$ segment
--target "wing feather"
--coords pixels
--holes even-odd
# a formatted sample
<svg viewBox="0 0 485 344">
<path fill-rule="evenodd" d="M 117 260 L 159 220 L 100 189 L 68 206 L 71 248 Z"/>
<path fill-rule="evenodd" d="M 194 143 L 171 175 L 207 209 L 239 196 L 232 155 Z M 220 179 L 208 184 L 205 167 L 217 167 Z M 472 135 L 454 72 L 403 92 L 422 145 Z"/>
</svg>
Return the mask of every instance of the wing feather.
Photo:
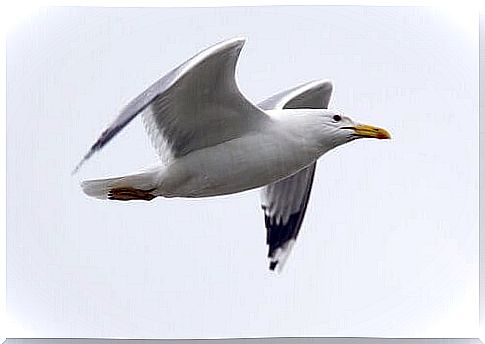
<svg viewBox="0 0 485 344">
<path fill-rule="evenodd" d="M 269 268 L 273 270 L 277 267 L 281 269 L 288 256 L 299 233 L 306 211 L 312 187 L 316 166 L 315 162 L 308 167 L 289 177 L 267 186 L 262 189 L 262 207 L 264 211 L 267 235 L 268 255 L 270 262 Z M 332 94 L 332 82 L 324 80 L 307 83 L 275 95 L 259 104 L 262 109 L 303 108 L 327 108 Z"/>
<path fill-rule="evenodd" d="M 203 51 L 167 74 L 148 88 L 128 104 L 110 126 L 104 131 L 78 165 L 75 171 L 97 151 L 101 149 L 140 113 L 144 113 L 145 125 L 155 147 L 161 153 L 169 148 L 171 154 L 163 156 L 162 160 L 185 155 L 194 150 L 221 143 L 240 136 L 260 126 L 267 118 L 265 113 L 246 99 L 239 90 L 235 76 L 236 63 L 246 39 L 236 38 L 215 45 Z"/>
</svg>

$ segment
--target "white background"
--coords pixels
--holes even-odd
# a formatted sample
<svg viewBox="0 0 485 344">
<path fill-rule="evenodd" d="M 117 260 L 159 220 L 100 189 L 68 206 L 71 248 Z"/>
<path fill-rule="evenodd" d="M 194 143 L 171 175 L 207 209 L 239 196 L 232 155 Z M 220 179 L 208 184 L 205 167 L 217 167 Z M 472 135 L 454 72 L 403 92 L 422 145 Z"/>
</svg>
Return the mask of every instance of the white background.
<svg viewBox="0 0 485 344">
<path fill-rule="evenodd" d="M 478 327 L 478 39 L 441 10 L 422 8 L 325 7 L 264 7 L 256 8 L 152 9 L 77 8 L 44 10 L 12 31 L 7 42 L 7 301 L 8 315 L 31 336 L 72 337 L 124 337 L 331 336 L 467 336 Z M 274 93 L 312 79 L 333 78 L 336 88 L 332 103 L 359 121 L 385 127 L 394 137 L 390 142 L 358 141 L 330 152 L 320 162 L 303 230 L 282 276 L 267 272 L 265 234 L 257 191 L 204 200 L 159 200 L 149 203 L 112 203 L 89 199 L 80 192 L 79 179 L 124 174 L 157 161 L 138 119 L 84 167 L 80 174 L 72 178 L 71 170 L 100 133 L 124 104 L 163 74 L 203 48 L 239 34 L 248 37 L 238 68 L 239 85 L 248 98 L 258 101 Z"/>
</svg>

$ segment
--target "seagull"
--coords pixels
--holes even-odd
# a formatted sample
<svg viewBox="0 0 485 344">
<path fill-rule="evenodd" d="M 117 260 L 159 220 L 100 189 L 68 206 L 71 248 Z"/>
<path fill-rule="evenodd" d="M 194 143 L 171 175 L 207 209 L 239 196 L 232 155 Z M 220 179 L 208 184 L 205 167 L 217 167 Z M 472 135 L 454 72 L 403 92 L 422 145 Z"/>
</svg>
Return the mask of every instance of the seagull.
<svg viewBox="0 0 485 344">
<path fill-rule="evenodd" d="M 325 153 L 338 146 L 360 138 L 390 139 L 390 134 L 384 129 L 355 122 L 341 111 L 327 109 L 333 89 L 332 82 L 327 80 L 313 81 L 275 95 L 257 105 L 249 101 L 239 90 L 235 74 L 237 62 L 246 38 L 233 38 L 214 45 L 199 53 L 165 75 L 124 107 L 117 117 L 101 135 L 76 167 L 73 174 L 96 152 L 100 150 L 136 117 L 141 114 L 148 135 L 160 158 L 160 164 L 129 175 L 113 178 L 82 181 L 81 186 L 86 194 L 95 198 L 121 201 L 140 200 L 149 201 L 157 197 L 197 198 L 231 194 L 260 187 L 267 235 L 269 270 L 281 271 L 299 233 L 308 203 L 316 168 L 316 161 Z"/>
</svg>

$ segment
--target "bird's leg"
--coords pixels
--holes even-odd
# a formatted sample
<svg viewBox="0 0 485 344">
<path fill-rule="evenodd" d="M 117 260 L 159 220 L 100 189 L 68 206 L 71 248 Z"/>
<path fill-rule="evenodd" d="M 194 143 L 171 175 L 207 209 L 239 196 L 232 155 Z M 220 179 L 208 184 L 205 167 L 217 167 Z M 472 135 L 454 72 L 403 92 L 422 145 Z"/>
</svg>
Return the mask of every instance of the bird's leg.
<svg viewBox="0 0 485 344">
<path fill-rule="evenodd" d="M 119 188 L 115 188 L 111 189 L 108 193 L 108 199 L 113 200 L 127 201 L 132 200 L 142 200 L 149 201 L 156 197 L 156 196 L 150 193 L 156 189 L 144 190 L 138 189 L 130 187 L 121 187 Z"/>
</svg>

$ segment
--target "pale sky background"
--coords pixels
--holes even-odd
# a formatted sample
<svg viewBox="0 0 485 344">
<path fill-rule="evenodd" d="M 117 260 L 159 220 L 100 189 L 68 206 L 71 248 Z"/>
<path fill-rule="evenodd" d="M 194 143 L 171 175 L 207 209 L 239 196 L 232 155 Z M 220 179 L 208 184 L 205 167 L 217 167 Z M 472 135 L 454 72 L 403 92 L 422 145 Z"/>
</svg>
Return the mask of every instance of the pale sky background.
<svg viewBox="0 0 485 344">
<path fill-rule="evenodd" d="M 348 7 L 281 7 L 170 9 L 57 8 L 43 10 L 12 30 L 7 42 L 7 311 L 22 333 L 11 333 L 7 336 L 179 338 L 278 336 L 471 336 L 478 327 L 478 38 L 443 11 L 425 8 Z M 338 148 L 320 159 L 308 212 L 294 250 L 281 276 L 267 271 L 264 223 L 257 190 L 204 200 L 161 199 L 148 203 L 123 203 L 94 200 L 81 193 L 79 180 L 131 172 L 158 161 L 138 118 L 74 177 L 69 173 L 119 109 L 158 78 L 205 47 L 240 34 L 249 38 L 239 60 L 238 79 L 242 93 L 255 102 L 294 85 L 318 78 L 332 78 L 336 87 L 331 105 L 342 109 L 356 120 L 386 128 L 394 135 L 392 141 L 361 140 Z"/>
</svg>

